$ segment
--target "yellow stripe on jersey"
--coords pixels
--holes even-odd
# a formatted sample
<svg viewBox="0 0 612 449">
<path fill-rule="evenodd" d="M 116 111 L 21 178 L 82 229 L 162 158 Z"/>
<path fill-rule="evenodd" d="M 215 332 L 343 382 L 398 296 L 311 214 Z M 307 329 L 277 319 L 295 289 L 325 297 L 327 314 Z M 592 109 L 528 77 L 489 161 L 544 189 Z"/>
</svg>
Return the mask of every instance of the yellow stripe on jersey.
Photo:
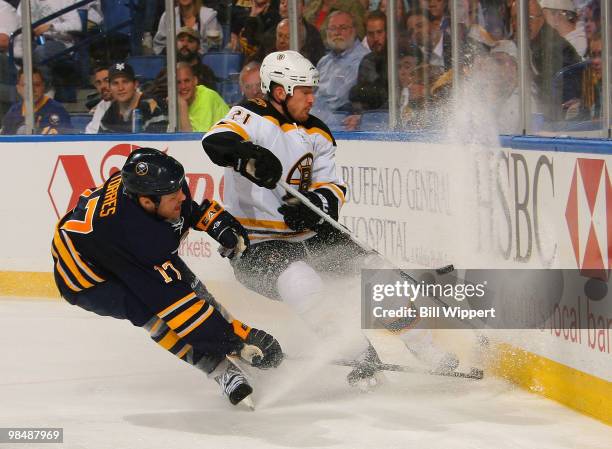
<svg viewBox="0 0 612 449">
<path fill-rule="evenodd" d="M 247 132 L 240 126 L 235 123 L 231 122 L 221 122 L 218 124 L 213 126 L 211 129 L 228 129 L 238 134 L 245 140 L 250 140 L 250 138 Z"/>
<path fill-rule="evenodd" d="M 246 340 L 252 328 L 243 323 L 238 320 L 233 320 L 231 324 L 232 324 L 234 333 L 243 340 Z"/>
<path fill-rule="evenodd" d="M 64 281 L 67 286 L 72 290 L 76 292 L 78 292 L 82 290 L 82 289 L 75 285 L 74 284 L 69 278 L 66 274 L 62 267 L 60 263 L 59 257 L 56 251 L 52 248 L 52 253 L 53 255 L 56 259 L 57 260 L 56 264 L 56 268 L 58 272 Z"/>
<path fill-rule="evenodd" d="M 192 346 L 188 344 L 183 345 L 185 346 L 175 355 L 180 359 L 182 359 L 192 348 Z"/>
<path fill-rule="evenodd" d="M 158 343 L 158 344 L 164 348 L 164 349 L 169 350 L 179 341 L 179 338 L 175 332 L 169 330 L 166 334 Z"/>
<path fill-rule="evenodd" d="M 61 238 L 59 228 L 56 228 L 56 230 L 53 241 L 58 252 L 60 257 L 59 257 L 65 265 L 74 276 L 82 288 L 89 288 L 95 285 L 85 279 L 83 275 L 78 268 L 75 262 L 72 258 L 69 252 L 63 242 Z"/>
<path fill-rule="evenodd" d="M 180 299 L 156 315 L 160 318 L 163 318 L 187 302 L 196 297 L 196 294 L 193 292 Z"/>
<path fill-rule="evenodd" d="M 329 133 L 319 128 L 315 127 L 308 129 L 305 131 L 309 134 L 318 134 L 322 136 L 327 140 L 330 142 L 333 142 L 333 140 Z"/>
<path fill-rule="evenodd" d="M 188 327 L 182 331 L 178 333 L 179 337 L 184 337 L 190 333 L 197 327 L 210 317 L 210 315 L 214 312 L 214 308 L 213 307 L 209 305 L 206 311 L 193 323 Z"/>
<path fill-rule="evenodd" d="M 320 182 L 318 183 L 313 183 L 311 186 L 312 189 L 315 189 L 323 187 L 323 188 L 327 188 L 333 192 L 344 205 L 345 201 L 345 196 L 343 192 L 336 184 L 327 182 Z"/>
<path fill-rule="evenodd" d="M 275 118 L 271 116 L 267 115 L 262 117 L 265 119 L 266 119 L 276 125 L 280 127 L 280 125 L 279 121 Z"/>
<path fill-rule="evenodd" d="M 308 231 L 296 232 L 289 234 L 266 234 L 264 233 L 256 235 L 249 235 L 249 240 L 252 241 L 256 240 L 273 239 L 285 239 L 300 238 L 306 234 L 310 234 L 314 235 L 314 231 L 306 230 Z"/>
<path fill-rule="evenodd" d="M 309 134 L 318 134 L 320 135 L 330 142 L 333 142 L 331 135 L 325 131 L 317 127 L 309 128 L 305 128 L 304 126 L 300 125 L 285 123 L 281 125 L 277 119 L 271 116 L 263 116 L 264 119 L 266 119 L 275 125 L 281 128 L 285 132 L 289 132 L 295 130 L 299 128 L 303 129 Z"/>
<path fill-rule="evenodd" d="M 200 311 L 204 304 L 204 300 L 200 300 L 178 315 L 174 318 L 168 321 L 167 323 L 170 328 L 174 330 L 176 329 L 185 323 L 198 312 Z"/>
<path fill-rule="evenodd" d="M 290 228 L 286 225 L 284 221 L 262 220 L 248 218 L 242 217 L 234 217 L 244 226 L 255 228 L 269 229 L 282 230 L 290 230 Z"/>
<path fill-rule="evenodd" d="M 163 322 L 161 319 L 157 319 L 155 323 L 150 330 L 150 334 L 153 335 L 155 334 Z"/>
<path fill-rule="evenodd" d="M 62 230 L 62 235 L 64 236 L 67 245 L 70 252 L 78 266 L 92 279 L 98 282 L 104 282 L 104 279 L 96 275 L 81 258 L 79 253 L 76 250 L 71 240 L 67 234 Z"/>
</svg>

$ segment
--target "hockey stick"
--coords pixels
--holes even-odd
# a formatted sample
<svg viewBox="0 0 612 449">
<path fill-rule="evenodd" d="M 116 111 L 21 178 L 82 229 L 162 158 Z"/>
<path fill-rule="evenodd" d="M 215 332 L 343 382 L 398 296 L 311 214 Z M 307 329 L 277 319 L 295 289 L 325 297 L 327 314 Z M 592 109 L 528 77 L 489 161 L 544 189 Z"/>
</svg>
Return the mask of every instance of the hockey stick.
<svg viewBox="0 0 612 449">
<path fill-rule="evenodd" d="M 354 360 L 332 360 L 333 365 L 350 367 L 355 368 L 367 367 L 375 371 L 383 371 L 398 372 L 420 374 L 425 374 L 448 377 L 452 377 L 479 380 L 483 379 L 484 375 L 483 370 L 476 368 L 471 368 L 470 373 L 455 371 L 450 371 L 420 370 L 417 368 L 405 365 L 391 364 L 379 362 L 374 363 L 362 362 Z"/>
<path fill-rule="evenodd" d="M 289 194 L 297 198 L 309 209 L 320 217 L 332 227 L 346 235 L 356 244 L 368 253 L 376 255 L 387 264 L 394 267 L 404 279 L 415 284 L 419 283 L 415 278 L 405 271 L 397 267 L 378 251 L 369 245 L 356 238 L 352 231 L 332 218 L 323 211 L 317 207 L 304 195 L 285 181 L 281 179 L 277 182 Z M 445 274 L 454 270 L 453 265 L 450 265 L 436 269 L 437 274 Z M 435 302 L 445 307 L 451 307 L 447 303 L 434 295 L 429 296 Z M 478 328 L 471 323 L 459 320 L 464 324 L 475 329 Z"/>
</svg>

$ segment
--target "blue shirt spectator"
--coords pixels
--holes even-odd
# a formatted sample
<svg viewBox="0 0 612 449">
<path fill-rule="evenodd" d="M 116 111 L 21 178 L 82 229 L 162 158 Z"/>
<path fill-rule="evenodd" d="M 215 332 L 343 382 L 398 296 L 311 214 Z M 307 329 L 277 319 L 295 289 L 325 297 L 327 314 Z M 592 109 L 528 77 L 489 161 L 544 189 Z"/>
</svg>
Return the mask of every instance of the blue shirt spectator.
<svg viewBox="0 0 612 449">
<path fill-rule="evenodd" d="M 325 121 L 329 118 L 328 115 L 334 111 L 350 109 L 349 91 L 356 84 L 359 65 L 362 59 L 369 51 L 362 46 L 360 41 L 356 37 L 356 33 L 352 16 L 348 13 L 343 11 L 336 11 L 330 14 L 327 31 L 327 43 L 331 51 L 321 59 L 317 65 L 320 76 L 320 82 L 312 114 Z"/>
<path fill-rule="evenodd" d="M 45 84 L 44 79 L 41 73 L 38 69 L 34 69 L 32 77 L 33 81 L 34 103 L 34 133 L 39 134 L 53 134 L 68 133 L 72 131 L 72 126 L 69 114 L 62 105 L 62 104 L 45 95 Z M 4 117 L 2 124 L 2 129 L 1 134 L 10 135 L 25 133 L 25 106 L 23 103 L 25 84 L 23 71 L 20 71 L 17 86 L 17 90 L 22 100 L 17 102 L 12 106 Z"/>
</svg>

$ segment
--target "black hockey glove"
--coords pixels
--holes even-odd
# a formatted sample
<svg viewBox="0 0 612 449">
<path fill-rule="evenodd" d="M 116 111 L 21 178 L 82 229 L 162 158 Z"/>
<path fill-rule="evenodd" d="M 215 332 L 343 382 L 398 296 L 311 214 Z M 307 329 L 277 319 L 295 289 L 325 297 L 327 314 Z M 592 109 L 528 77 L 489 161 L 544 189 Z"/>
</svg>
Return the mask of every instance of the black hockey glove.
<svg viewBox="0 0 612 449">
<path fill-rule="evenodd" d="M 222 257 L 228 257 L 231 259 L 235 257 L 240 257 L 242 254 L 250 245 L 248 233 L 240 223 L 216 201 L 205 200 L 192 215 L 192 227 L 198 230 L 206 232 L 220 244 L 219 252 Z"/>
<path fill-rule="evenodd" d="M 235 162 L 234 169 L 242 175 L 257 185 L 269 189 L 275 188 L 278 181 L 281 178 L 283 169 L 280 161 L 270 150 L 255 144 L 249 141 L 242 141 L 240 145 L 237 158 Z"/>
<path fill-rule="evenodd" d="M 317 214 L 301 202 L 298 198 L 288 195 L 282 198 L 286 203 L 277 209 L 283 216 L 283 218 L 288 227 L 295 231 L 302 231 L 306 229 L 311 229 L 318 224 L 322 223 L 323 219 Z M 324 196 L 316 192 L 310 191 L 302 193 L 308 198 L 312 204 L 327 214 L 328 212 L 328 203 Z"/>
<path fill-rule="evenodd" d="M 233 320 L 232 324 L 234 329 L 234 333 L 244 341 L 245 345 L 240 352 L 240 356 L 247 361 L 254 367 L 261 369 L 275 368 L 279 366 L 283 359 L 284 355 L 281 347 L 278 341 L 271 335 L 262 330 L 251 328 L 238 320 Z"/>
</svg>

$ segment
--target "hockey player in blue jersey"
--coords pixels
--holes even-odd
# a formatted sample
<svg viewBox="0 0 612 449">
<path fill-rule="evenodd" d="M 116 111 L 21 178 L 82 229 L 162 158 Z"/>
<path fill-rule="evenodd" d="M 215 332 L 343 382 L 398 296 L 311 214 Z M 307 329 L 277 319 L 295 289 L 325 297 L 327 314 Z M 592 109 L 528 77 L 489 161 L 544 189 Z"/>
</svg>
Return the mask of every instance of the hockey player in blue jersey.
<svg viewBox="0 0 612 449">
<path fill-rule="evenodd" d="M 32 75 L 34 100 L 34 134 L 57 134 L 68 133 L 72 131 L 72 126 L 69 114 L 62 104 L 45 95 L 45 81 L 40 70 L 34 67 Z M 1 134 L 8 135 L 25 134 L 25 107 L 23 103 L 25 86 L 25 77 L 22 69 L 18 75 L 17 92 L 22 99 L 10 107 L 3 119 Z"/>
<path fill-rule="evenodd" d="M 55 231 L 52 247 L 55 281 L 63 297 L 70 303 L 100 315 L 130 320 L 135 326 L 146 328 L 154 341 L 183 360 L 199 368 L 217 380 L 225 394 L 234 405 L 252 393 L 252 388 L 239 370 L 227 359 L 226 355 L 237 355 L 256 367 L 263 368 L 276 367 L 282 360 L 282 350 L 276 339 L 262 330 L 254 329 L 230 317 L 179 257 L 177 251 L 180 241 L 191 228 L 206 232 L 221 244 L 221 254 L 236 260 L 249 245 L 247 234 L 241 225 L 215 201 L 205 200 L 200 206 L 192 200 L 186 183 L 183 166 L 170 156 L 151 148 L 141 148 L 131 154 L 120 172 L 111 176 L 102 186 L 83 192 L 76 207 L 60 220 Z"/>
</svg>

